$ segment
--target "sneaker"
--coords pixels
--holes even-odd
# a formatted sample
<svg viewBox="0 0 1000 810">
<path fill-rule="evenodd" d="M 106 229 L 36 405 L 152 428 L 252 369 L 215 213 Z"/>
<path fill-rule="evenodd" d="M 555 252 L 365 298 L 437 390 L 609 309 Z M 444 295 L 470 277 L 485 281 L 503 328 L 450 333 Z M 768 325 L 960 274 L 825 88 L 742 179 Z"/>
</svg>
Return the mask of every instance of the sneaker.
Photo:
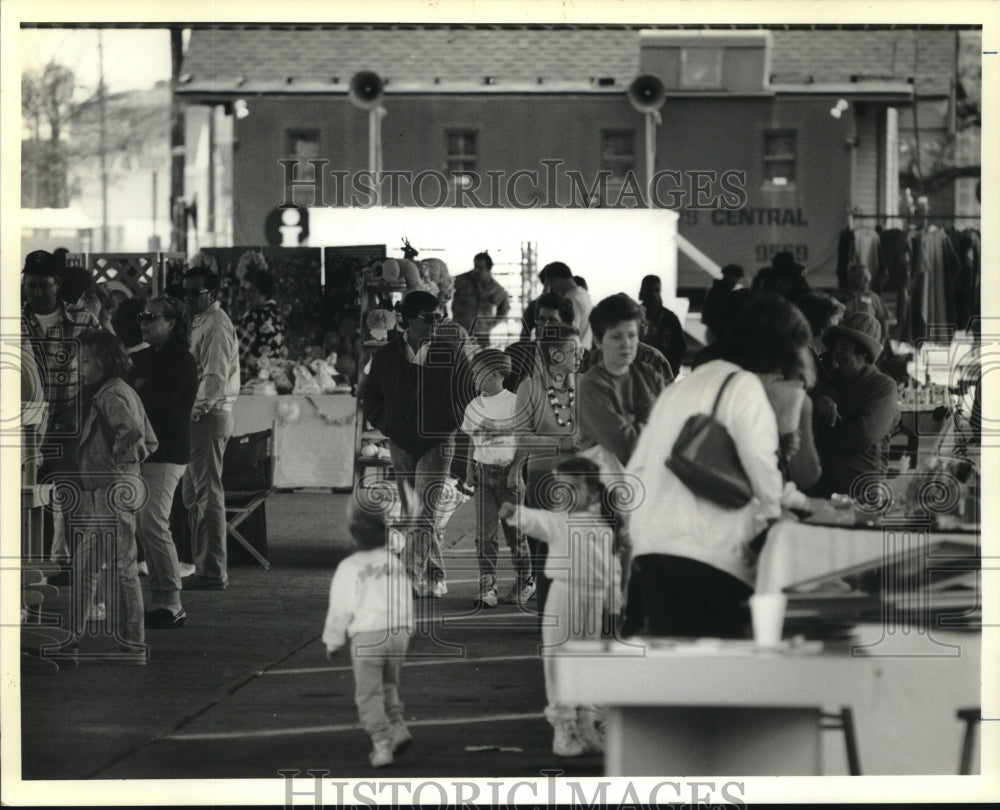
<svg viewBox="0 0 1000 810">
<path fill-rule="evenodd" d="M 410 745 L 412 741 L 412 736 L 404 724 L 400 722 L 393 724 L 390 728 L 391 735 L 390 739 L 391 749 L 394 754 L 404 752 Z"/>
<path fill-rule="evenodd" d="M 90 622 L 102 622 L 106 620 L 107 616 L 106 606 L 105 603 L 95 602 L 92 606 L 88 618 Z"/>
<path fill-rule="evenodd" d="M 552 750 L 557 756 L 570 757 L 584 756 L 587 752 L 586 746 L 577 735 L 576 723 L 572 720 L 561 720 L 555 724 Z"/>
<path fill-rule="evenodd" d="M 196 566 L 190 563 L 180 562 L 178 568 L 180 577 L 183 578 L 193 575 L 196 571 Z"/>
<path fill-rule="evenodd" d="M 434 598 L 442 598 L 448 593 L 448 589 L 444 580 L 438 580 L 433 583 L 431 590 L 431 596 Z"/>
<path fill-rule="evenodd" d="M 138 570 L 139 576 L 148 577 L 149 575 L 148 563 L 144 560 L 138 563 Z"/>
<path fill-rule="evenodd" d="M 498 600 L 496 588 L 492 586 L 481 588 L 478 596 L 473 603 L 475 607 L 479 607 L 492 608 L 497 606 Z"/>
<path fill-rule="evenodd" d="M 603 754 L 605 749 L 605 739 L 603 721 L 600 713 L 593 710 L 580 709 L 578 713 L 577 728 L 577 735 L 589 754 Z"/>
<path fill-rule="evenodd" d="M 172 629 L 182 627 L 186 619 L 186 612 L 181 608 L 176 614 L 172 611 L 166 608 L 162 608 L 150 611 L 147 611 L 144 615 L 144 627 L 148 629 Z"/>
<path fill-rule="evenodd" d="M 431 596 L 431 586 L 425 581 L 413 582 L 413 593 L 416 598 L 427 598 Z"/>
<path fill-rule="evenodd" d="M 369 761 L 372 767 L 376 768 L 389 766 L 393 764 L 394 760 L 391 740 L 381 740 L 373 741 L 373 749 L 369 755 Z"/>
<path fill-rule="evenodd" d="M 511 590 L 503 600 L 503 604 L 512 604 L 523 605 L 535 594 L 536 588 L 534 577 L 525 580 L 516 582 Z"/>
</svg>

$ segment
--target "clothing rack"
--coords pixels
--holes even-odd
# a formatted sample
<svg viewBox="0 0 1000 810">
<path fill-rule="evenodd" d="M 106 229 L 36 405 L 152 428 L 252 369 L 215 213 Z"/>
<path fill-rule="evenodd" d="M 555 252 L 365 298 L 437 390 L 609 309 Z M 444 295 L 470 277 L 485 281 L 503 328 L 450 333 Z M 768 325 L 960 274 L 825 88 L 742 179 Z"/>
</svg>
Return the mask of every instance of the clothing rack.
<svg viewBox="0 0 1000 810">
<path fill-rule="evenodd" d="M 848 228 L 854 229 L 855 220 L 861 219 L 868 220 L 874 219 L 879 221 L 894 220 L 908 224 L 920 224 L 927 221 L 934 220 L 954 221 L 961 220 L 968 220 L 981 221 L 981 215 L 954 215 L 914 213 L 910 214 L 874 213 L 860 213 L 848 212 Z"/>
</svg>

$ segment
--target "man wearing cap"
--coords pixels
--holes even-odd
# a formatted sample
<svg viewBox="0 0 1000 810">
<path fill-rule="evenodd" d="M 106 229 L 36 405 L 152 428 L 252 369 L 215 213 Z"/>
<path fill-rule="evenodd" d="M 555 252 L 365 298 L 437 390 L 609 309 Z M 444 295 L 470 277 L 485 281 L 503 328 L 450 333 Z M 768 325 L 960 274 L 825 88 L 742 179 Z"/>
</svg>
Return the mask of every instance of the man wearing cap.
<svg viewBox="0 0 1000 810">
<path fill-rule="evenodd" d="M 232 408 L 240 389 L 240 370 L 238 342 L 234 326 L 217 299 L 220 278 L 206 267 L 193 267 L 185 271 L 182 282 L 185 301 L 192 315 L 191 330 L 191 352 L 198 364 L 199 382 L 191 417 L 191 448 L 190 459 L 182 480 L 182 494 L 191 529 L 191 548 L 195 564 L 195 573 L 183 579 L 183 589 L 225 589 L 228 583 L 227 562 L 227 531 L 225 515 L 225 496 L 222 481 L 223 456 L 233 425 Z"/>
<path fill-rule="evenodd" d="M 87 330 L 100 328 L 94 316 L 84 308 L 64 303 L 59 295 L 62 266 L 58 259 L 47 251 L 37 250 L 28 254 L 22 271 L 23 304 L 21 321 L 22 337 L 30 345 L 40 378 L 42 396 L 47 406 L 47 413 L 42 444 L 43 463 L 39 471 L 39 480 L 56 473 L 72 475 L 77 472 L 75 454 L 81 420 L 79 353 L 79 336 Z M 55 554 L 66 553 L 59 536 L 63 523 L 56 519 Z"/>
<path fill-rule="evenodd" d="M 441 533 L 436 521 L 441 488 L 447 478 L 455 448 L 455 433 L 461 424 L 466 406 L 473 397 L 473 378 L 460 342 L 443 336 L 438 329 L 441 319 L 436 296 L 426 291 L 411 291 L 403 300 L 400 311 L 404 334 L 379 349 L 373 356 L 369 374 L 363 381 L 360 392 L 365 419 L 388 438 L 391 458 L 401 498 L 406 504 L 407 494 L 404 484 L 412 487 L 424 526 L 422 530 L 409 533 L 406 563 L 417 596 L 441 598 L 447 591 L 441 547 Z"/>
<path fill-rule="evenodd" d="M 881 328 L 874 316 L 863 312 L 847 314 L 840 323 L 829 328 L 822 339 L 830 350 L 831 376 L 814 390 L 814 431 L 822 468 L 822 476 L 813 494 L 826 497 L 833 493 L 851 494 L 852 485 L 863 476 L 869 481 L 885 475 L 887 470 L 888 440 L 898 424 L 900 416 L 895 380 L 877 371 L 874 364 L 882 350 Z"/>
</svg>

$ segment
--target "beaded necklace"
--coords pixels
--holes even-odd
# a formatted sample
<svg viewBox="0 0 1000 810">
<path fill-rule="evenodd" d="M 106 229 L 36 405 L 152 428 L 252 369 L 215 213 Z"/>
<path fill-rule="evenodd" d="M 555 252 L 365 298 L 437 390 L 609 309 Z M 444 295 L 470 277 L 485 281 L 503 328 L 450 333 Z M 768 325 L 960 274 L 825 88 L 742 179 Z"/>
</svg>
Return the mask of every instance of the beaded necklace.
<svg viewBox="0 0 1000 810">
<path fill-rule="evenodd" d="M 558 426 L 567 426 L 573 424 L 573 420 L 571 414 L 575 397 L 575 390 L 573 386 L 569 385 L 566 390 L 567 400 L 565 404 L 560 403 L 556 395 L 556 390 L 552 385 L 547 388 L 548 401 Z M 567 411 L 566 420 L 562 420 L 559 415 L 560 410 Z"/>
</svg>

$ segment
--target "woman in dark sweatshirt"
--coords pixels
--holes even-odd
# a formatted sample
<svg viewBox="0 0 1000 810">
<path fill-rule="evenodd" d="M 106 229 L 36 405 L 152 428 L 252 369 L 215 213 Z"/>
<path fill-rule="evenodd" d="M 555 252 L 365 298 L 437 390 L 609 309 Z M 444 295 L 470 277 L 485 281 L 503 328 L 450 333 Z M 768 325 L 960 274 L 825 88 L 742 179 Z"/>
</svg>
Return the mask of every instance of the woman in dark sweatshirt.
<svg viewBox="0 0 1000 810">
<path fill-rule="evenodd" d="M 180 601 L 181 580 L 178 557 L 169 526 L 169 518 L 175 490 L 184 472 L 190 456 L 190 418 L 198 383 L 197 363 L 189 350 L 189 329 L 184 304 L 178 299 L 165 295 L 153 299 L 139 316 L 143 340 L 151 347 L 133 355 L 135 367 L 131 381 L 142 401 L 159 441 L 158 450 L 143 462 L 141 472 L 147 491 L 147 501 L 138 514 L 137 533 L 148 564 L 152 598 L 145 616 L 145 627 L 153 629 L 169 629 L 182 626 L 186 617 Z"/>
</svg>

